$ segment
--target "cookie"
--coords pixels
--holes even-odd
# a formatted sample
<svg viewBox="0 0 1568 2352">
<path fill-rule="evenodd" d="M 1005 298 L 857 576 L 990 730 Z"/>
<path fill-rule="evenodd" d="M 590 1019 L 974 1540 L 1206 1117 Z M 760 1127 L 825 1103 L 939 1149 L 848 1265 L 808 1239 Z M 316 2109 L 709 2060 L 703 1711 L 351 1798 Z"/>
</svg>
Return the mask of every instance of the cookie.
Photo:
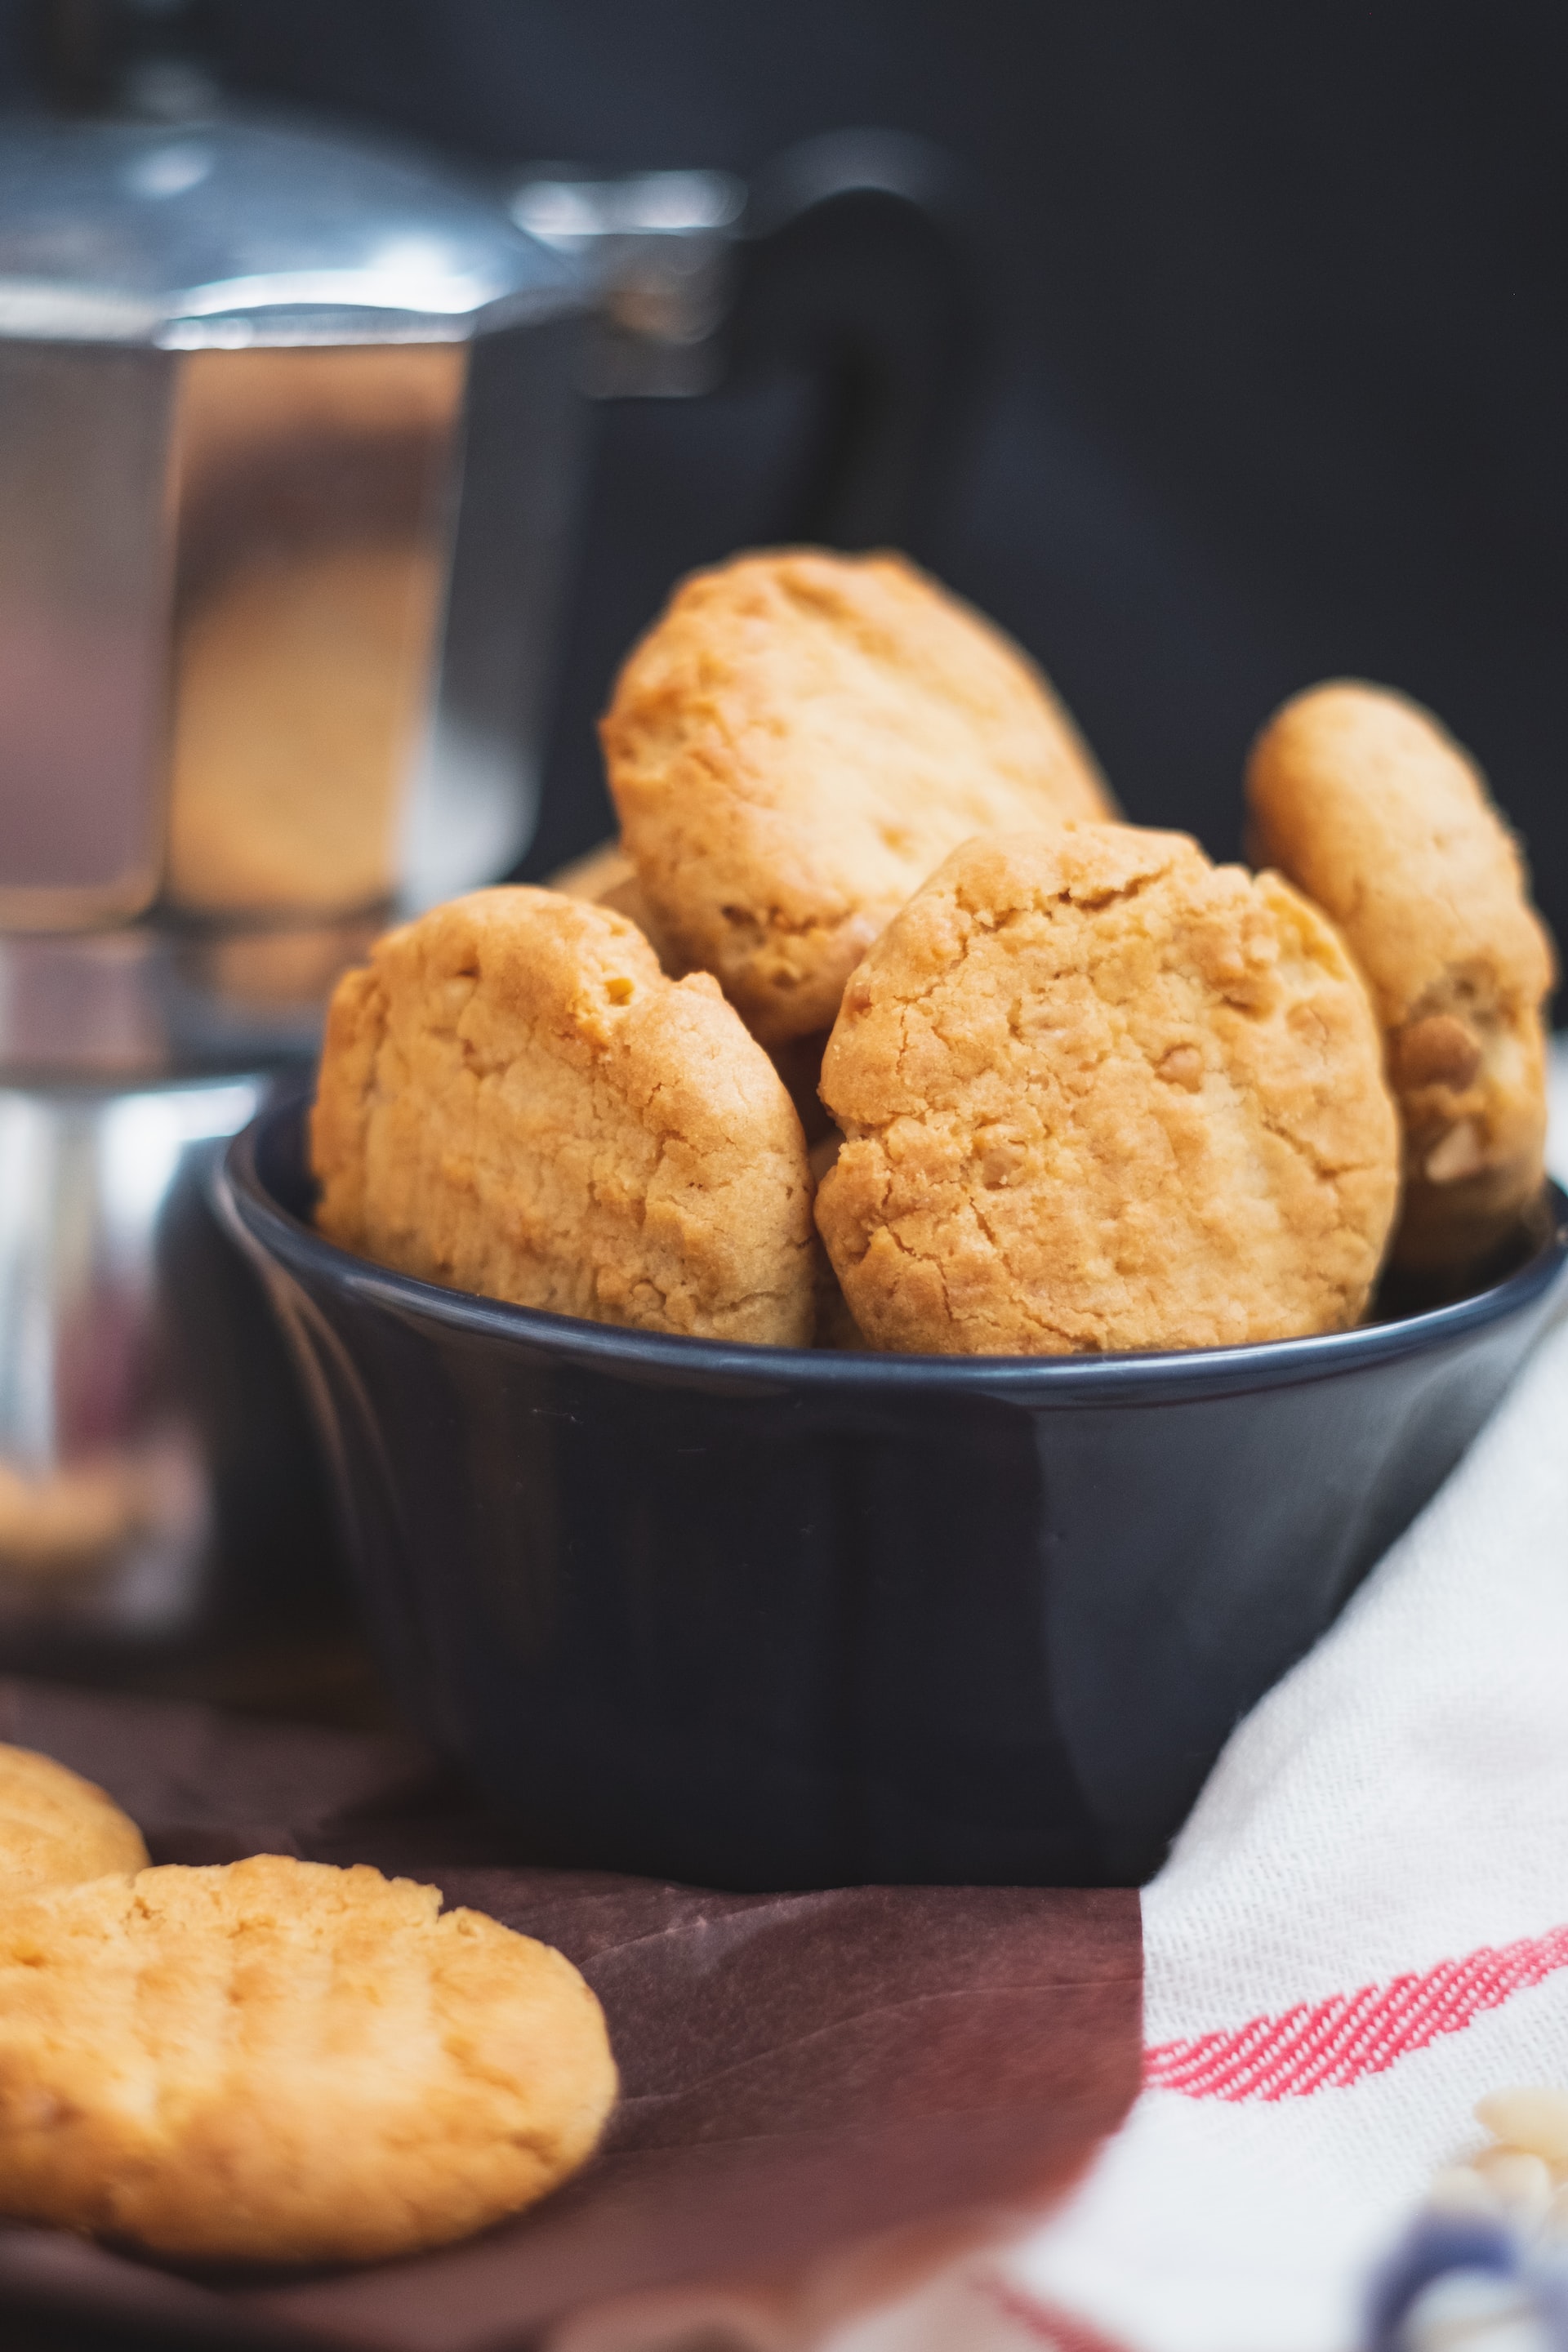
<svg viewBox="0 0 1568 2352">
<path fill-rule="evenodd" d="M 1386 1038 L 1389 1074 L 1401 1113 L 1405 1157 L 1404 1208 L 1393 1252 L 1394 1263 L 1414 1273 L 1456 1273 L 1489 1254 L 1542 1192 L 1546 1118 L 1546 1045 L 1541 1009 L 1554 980 L 1551 941 L 1531 905 L 1523 863 L 1474 762 L 1427 711 L 1395 692 L 1351 681 L 1320 686 L 1289 701 L 1257 739 L 1247 768 L 1251 850 L 1306 890 L 1340 925 L 1367 980 Z"/>
<path fill-rule="evenodd" d="M 604 906 L 628 917 L 651 942 L 668 978 L 681 978 L 692 967 L 683 961 L 658 926 L 637 881 L 635 869 L 618 840 L 603 843 L 551 875 L 546 886 L 565 895 Z"/>
<path fill-rule="evenodd" d="M 438 1890 L 376 1873 L 266 1856 L 216 1868 L 163 1867 L 32 1896 L 0 1910 L 0 2210 L 15 2218 L 116 2236 L 165 2255 L 226 2261 L 323 2262 L 385 2257 L 460 2237 L 541 2198 L 593 2151 L 616 2093 L 616 2075 L 598 2001 L 563 1955 L 467 1908 L 441 1914 Z"/>
<path fill-rule="evenodd" d="M 344 976 L 330 1009 L 311 1133 L 321 1231 L 345 1247 L 426 1280 L 601 1322 L 735 1340 L 806 1345 L 812 1332 L 812 1189 L 800 1123 L 773 1066 L 706 973 L 671 982 L 642 933 L 626 917 L 536 887 L 482 890 L 434 909 L 379 941 L 369 964 Z"/>
<path fill-rule="evenodd" d="M 1185 835 L 1086 824 L 1028 835 L 982 836 L 959 848 L 890 925 L 851 981 L 825 1057 L 822 1091 L 847 1139 L 819 1190 L 816 1218 L 855 1319 L 874 1348 L 1008 1354 L 1196 1348 L 1279 1339 L 1352 1325 L 1375 1279 L 1397 1199 L 1397 1131 L 1372 1007 L 1346 950 L 1325 919 L 1278 877 L 1213 866 Z"/>
<path fill-rule="evenodd" d="M 0 1745 L 0 1916 L 16 1898 L 39 1889 L 142 1869 L 149 1858 L 139 1829 L 100 1789 L 51 1759 L 25 1748 Z"/>
<path fill-rule="evenodd" d="M 649 939 L 668 976 L 681 977 L 687 970 L 656 924 L 629 861 L 618 841 L 604 843 L 552 875 L 547 887 L 626 914 Z M 826 1031 L 784 1040 L 767 1050 L 796 1110 L 808 1147 L 831 1135 L 837 1143 L 837 1134 L 818 1093 L 822 1056 L 826 1042 Z"/>
<path fill-rule="evenodd" d="M 607 842 L 552 874 L 548 887 L 626 914 L 650 940 L 668 975 L 679 978 L 687 969 L 655 922 L 628 858 L 619 842 Z M 768 1049 L 799 1117 L 809 1146 L 834 1131 L 818 1095 L 822 1055 L 826 1042 L 826 1031 L 785 1039 Z"/>
<path fill-rule="evenodd" d="M 747 556 L 688 580 L 624 667 L 601 732 L 624 845 L 655 921 L 688 966 L 713 971 L 756 1035 L 770 1045 L 831 1027 L 846 980 L 873 940 L 952 847 L 982 829 L 1111 814 L 1096 766 L 1044 678 L 1001 634 L 896 556 L 854 558 L 795 550 Z"/>
</svg>

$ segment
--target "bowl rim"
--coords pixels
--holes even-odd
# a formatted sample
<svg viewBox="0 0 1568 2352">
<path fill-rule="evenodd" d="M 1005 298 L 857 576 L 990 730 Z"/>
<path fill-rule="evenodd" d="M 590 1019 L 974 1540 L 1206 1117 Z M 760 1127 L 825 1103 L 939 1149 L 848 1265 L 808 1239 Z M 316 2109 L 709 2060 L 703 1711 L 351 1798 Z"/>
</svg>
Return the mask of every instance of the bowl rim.
<svg viewBox="0 0 1568 2352">
<path fill-rule="evenodd" d="M 1085 1356 L 953 1356 L 785 1348 L 644 1331 L 524 1307 L 431 1284 L 362 1258 L 330 1241 L 284 1206 L 262 1181 L 258 1148 L 290 1123 L 297 1129 L 313 1095 L 313 1081 L 280 1090 L 231 1141 L 214 1167 L 211 1192 L 223 1223 L 247 1253 L 265 1265 L 268 1260 L 401 1317 L 550 1352 L 607 1371 L 678 1373 L 694 1386 L 737 1382 L 766 1388 L 984 1392 L 1037 1404 L 1140 1403 L 1316 1381 L 1442 1347 L 1540 1305 L 1568 1265 L 1568 1194 L 1549 1176 L 1544 1194 L 1550 1227 L 1525 1262 L 1483 1290 L 1419 1313 L 1342 1332 L 1220 1348 Z"/>
</svg>

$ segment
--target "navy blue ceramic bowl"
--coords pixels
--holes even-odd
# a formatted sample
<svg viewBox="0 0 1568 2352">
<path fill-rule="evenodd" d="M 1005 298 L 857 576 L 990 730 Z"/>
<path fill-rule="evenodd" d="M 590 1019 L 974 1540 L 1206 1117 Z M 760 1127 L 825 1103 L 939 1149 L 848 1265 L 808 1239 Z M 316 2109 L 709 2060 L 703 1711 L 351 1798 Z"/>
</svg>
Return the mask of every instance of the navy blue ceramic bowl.
<svg viewBox="0 0 1568 2352">
<path fill-rule="evenodd" d="M 1067 1884 L 1139 1883 L 1155 1869 L 1234 1723 L 1331 1622 L 1363 1572 L 1432 1494 L 1489 1412 L 1542 1324 L 1568 1244 L 1568 1202 L 1554 1190 L 1522 1263 L 1479 1296 L 1349 1333 L 1237 1349 L 1098 1359 L 940 1359 L 754 1349 L 628 1332 L 451 1293 L 359 1261 L 312 1232 L 300 1100 L 270 1111 L 232 1145 L 220 1182 L 222 1208 L 259 1266 L 307 1376 L 382 1663 L 403 1706 L 514 1817 L 533 1856 L 744 1889 L 875 1881 Z"/>
</svg>

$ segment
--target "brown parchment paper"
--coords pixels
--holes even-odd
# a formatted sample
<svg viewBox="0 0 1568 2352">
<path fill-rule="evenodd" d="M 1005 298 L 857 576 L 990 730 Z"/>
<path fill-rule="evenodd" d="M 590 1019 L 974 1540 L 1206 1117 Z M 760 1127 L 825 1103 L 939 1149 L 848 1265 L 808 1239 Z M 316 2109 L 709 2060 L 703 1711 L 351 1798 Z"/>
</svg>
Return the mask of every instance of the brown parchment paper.
<svg viewBox="0 0 1568 2352">
<path fill-rule="evenodd" d="M 269 1850 L 410 1874 L 563 1949 L 593 1982 L 608 2017 L 625 2094 L 602 2152 L 587 2170 L 532 2211 L 459 2246 L 401 2262 L 330 2273 L 183 2275 L 62 2233 L 0 2224 L 0 2313 L 68 2314 L 177 2345 L 364 2347 L 364 2352 L 522 2352 L 522 2347 L 812 2343 L 847 2312 L 912 2285 L 939 2262 L 1026 2223 L 1073 2180 L 1134 2098 L 1141 2063 L 1141 1956 L 1137 1895 L 1121 1891 L 869 1888 L 742 1897 L 600 1874 L 537 1869 L 509 1857 L 507 1834 L 414 1747 L 389 1738 L 224 1718 L 204 1709 L 0 1681 L 0 1738 L 42 1749 L 99 1781 L 141 1822 L 155 1861 L 209 1862 Z"/>
</svg>

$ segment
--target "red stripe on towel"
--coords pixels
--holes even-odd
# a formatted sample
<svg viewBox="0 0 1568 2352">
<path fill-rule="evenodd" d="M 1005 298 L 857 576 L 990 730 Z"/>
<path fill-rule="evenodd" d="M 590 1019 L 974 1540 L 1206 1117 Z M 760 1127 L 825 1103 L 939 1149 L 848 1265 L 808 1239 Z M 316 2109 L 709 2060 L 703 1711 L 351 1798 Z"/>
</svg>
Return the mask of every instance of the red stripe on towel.
<svg viewBox="0 0 1568 2352">
<path fill-rule="evenodd" d="M 974 2281 L 975 2291 L 1046 2352 L 1122 2352 L 1122 2347 L 1087 2323 L 1037 2298 L 1031 2294 L 992 2275 Z"/>
<path fill-rule="evenodd" d="M 1251 2021 L 1239 2030 L 1169 2042 L 1145 2052 L 1145 2083 L 1195 2098 L 1271 2101 L 1352 2084 L 1366 2074 L 1379 2073 L 1444 2034 L 1464 2030 L 1480 2014 L 1501 2006 L 1517 1991 L 1538 1984 L 1568 1964 L 1568 1926 L 1497 1948 L 1484 1948 L 1463 1959 L 1441 1961 L 1429 1970 Z"/>
</svg>

